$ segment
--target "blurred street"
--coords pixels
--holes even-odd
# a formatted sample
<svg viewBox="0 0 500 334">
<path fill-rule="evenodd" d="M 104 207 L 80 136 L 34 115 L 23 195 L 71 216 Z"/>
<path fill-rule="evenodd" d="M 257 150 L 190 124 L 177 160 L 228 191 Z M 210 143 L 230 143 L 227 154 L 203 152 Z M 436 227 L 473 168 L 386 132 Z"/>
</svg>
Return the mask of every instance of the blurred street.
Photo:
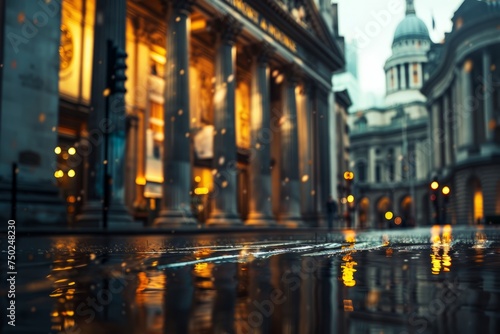
<svg viewBox="0 0 500 334">
<path fill-rule="evenodd" d="M 308 231 L 282 233 L 235 233 L 120 236 L 81 235 L 77 236 L 18 236 L 17 281 L 16 293 L 17 319 L 16 327 L 8 326 L 2 316 L 1 333 L 335 333 L 497 333 L 500 323 L 498 311 L 500 292 L 500 279 L 496 273 L 500 265 L 500 231 L 496 228 L 446 225 L 403 230 L 357 232 L 353 230 L 336 231 L 332 233 Z M 1 238 L 2 249 L 6 249 L 5 238 Z"/>
</svg>

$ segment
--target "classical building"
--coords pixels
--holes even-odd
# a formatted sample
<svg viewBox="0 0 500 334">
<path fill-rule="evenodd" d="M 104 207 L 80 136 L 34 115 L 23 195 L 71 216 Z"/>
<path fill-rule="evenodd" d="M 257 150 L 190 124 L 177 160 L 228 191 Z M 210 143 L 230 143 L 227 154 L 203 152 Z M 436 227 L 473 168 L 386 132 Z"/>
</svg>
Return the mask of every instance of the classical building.
<svg viewBox="0 0 500 334">
<path fill-rule="evenodd" d="M 429 155 L 425 158 L 432 162 L 432 171 L 431 180 L 437 180 L 437 188 L 436 208 L 441 222 L 464 224 L 499 221 L 500 211 L 500 38 L 499 30 L 500 14 L 500 1 L 479 1 L 465 0 L 453 16 L 453 27 L 451 32 L 446 34 L 443 43 L 433 45 L 429 53 L 430 61 L 426 71 L 429 77 L 421 92 L 427 96 L 430 120 Z M 450 191 L 447 202 L 442 194 L 443 187 L 448 187 Z"/>
<path fill-rule="evenodd" d="M 314 225 L 322 221 L 326 201 L 336 185 L 332 176 L 335 118 L 331 74 L 343 66 L 343 52 L 334 38 L 335 14 L 327 0 L 188 0 L 89 0 L 7 1 L 2 2 L 1 92 L 0 211 L 3 220 L 9 218 L 13 167 L 17 169 L 17 218 L 25 224 L 68 222 L 75 226 L 98 226 L 103 219 L 104 206 L 110 224 L 132 224 L 142 221 L 146 224 L 169 227 L 188 226 L 200 222 L 215 226 L 238 225 Z M 121 55 L 121 50 L 127 51 L 126 69 L 111 66 Z M 126 93 L 119 82 L 126 74 Z"/>
<path fill-rule="evenodd" d="M 423 21 L 416 16 L 413 0 L 407 0 L 405 17 L 397 26 L 392 45 L 392 54 L 385 63 L 386 81 L 386 106 L 382 108 L 372 108 L 350 114 L 350 133 L 351 159 L 354 165 L 353 170 L 355 175 L 353 183 L 357 216 L 357 227 L 389 227 L 397 225 L 406 226 L 422 225 L 427 223 L 429 219 L 428 172 L 430 167 L 426 154 L 427 127 L 428 119 L 425 97 L 420 91 L 425 79 L 425 68 L 428 61 L 427 52 L 432 45 L 427 28 Z"/>
</svg>

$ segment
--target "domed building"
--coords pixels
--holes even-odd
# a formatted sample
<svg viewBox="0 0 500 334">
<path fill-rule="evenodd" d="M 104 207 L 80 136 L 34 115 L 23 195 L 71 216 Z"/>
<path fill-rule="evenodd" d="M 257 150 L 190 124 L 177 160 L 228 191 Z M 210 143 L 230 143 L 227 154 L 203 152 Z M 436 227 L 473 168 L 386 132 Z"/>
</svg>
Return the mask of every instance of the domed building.
<svg viewBox="0 0 500 334">
<path fill-rule="evenodd" d="M 413 0 L 407 2 L 406 16 L 398 26 L 395 32 L 392 47 L 392 56 L 386 61 L 384 69 L 386 74 L 386 105 L 389 106 L 417 101 L 425 101 L 425 97 L 421 94 L 420 89 L 423 85 L 425 69 L 425 65 L 428 61 L 427 54 L 431 46 L 431 42 L 428 30 L 424 22 L 416 16 Z"/>
<path fill-rule="evenodd" d="M 407 0 L 405 16 L 395 31 L 392 46 L 392 54 L 387 60 L 384 67 L 386 75 L 386 90 L 385 107 L 359 111 L 351 116 L 351 159 L 354 163 L 354 189 L 356 201 L 352 210 L 356 211 L 358 227 L 387 227 L 425 225 L 430 221 L 430 214 L 427 187 L 429 159 L 426 159 L 428 131 L 428 114 L 426 108 L 426 98 L 420 91 L 426 79 L 424 75 L 428 61 L 427 54 L 432 44 L 426 24 L 417 16 L 413 0 Z"/>
</svg>

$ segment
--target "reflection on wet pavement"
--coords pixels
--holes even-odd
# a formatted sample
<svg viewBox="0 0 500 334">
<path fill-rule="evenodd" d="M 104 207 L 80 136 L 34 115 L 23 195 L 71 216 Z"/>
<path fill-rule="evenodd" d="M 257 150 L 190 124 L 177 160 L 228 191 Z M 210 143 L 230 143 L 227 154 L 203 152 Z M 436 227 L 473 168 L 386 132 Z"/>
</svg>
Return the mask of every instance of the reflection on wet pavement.
<svg viewBox="0 0 500 334">
<path fill-rule="evenodd" d="M 18 333 L 339 333 L 497 333 L 499 329 L 500 288 L 499 229 L 481 227 L 458 227 L 447 225 L 412 230 L 359 232 L 348 230 L 321 236 L 313 235 L 298 239 L 294 236 L 265 239 L 261 236 L 239 235 L 224 238 L 143 236 L 136 238 L 120 237 L 106 238 L 87 237 L 19 238 L 19 268 L 16 299 L 19 323 L 14 330 Z M 3 330 L 10 329 L 2 322 Z"/>
</svg>

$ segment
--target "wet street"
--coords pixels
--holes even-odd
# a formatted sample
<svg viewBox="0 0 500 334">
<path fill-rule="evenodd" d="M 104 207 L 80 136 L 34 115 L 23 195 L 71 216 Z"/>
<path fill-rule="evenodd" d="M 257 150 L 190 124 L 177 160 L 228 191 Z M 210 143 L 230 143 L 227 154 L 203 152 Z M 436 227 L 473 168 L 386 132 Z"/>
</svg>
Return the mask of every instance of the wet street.
<svg viewBox="0 0 500 334">
<path fill-rule="evenodd" d="M 363 232 L 346 230 L 329 234 L 308 232 L 302 234 L 286 232 L 285 236 L 274 233 L 179 236 L 91 236 L 17 237 L 17 271 L 16 294 L 17 316 L 15 331 L 6 324 L 6 317 L 2 316 L 0 326 L 3 332 L 28 333 L 350 333 L 499 333 L 500 326 L 500 229 L 483 227 L 432 226 L 410 230 L 367 231 Z M 0 307 L 5 310 L 5 298 Z M 3 237 L 2 250 L 6 249 Z M 2 284 L 2 296 L 6 292 Z"/>
</svg>

